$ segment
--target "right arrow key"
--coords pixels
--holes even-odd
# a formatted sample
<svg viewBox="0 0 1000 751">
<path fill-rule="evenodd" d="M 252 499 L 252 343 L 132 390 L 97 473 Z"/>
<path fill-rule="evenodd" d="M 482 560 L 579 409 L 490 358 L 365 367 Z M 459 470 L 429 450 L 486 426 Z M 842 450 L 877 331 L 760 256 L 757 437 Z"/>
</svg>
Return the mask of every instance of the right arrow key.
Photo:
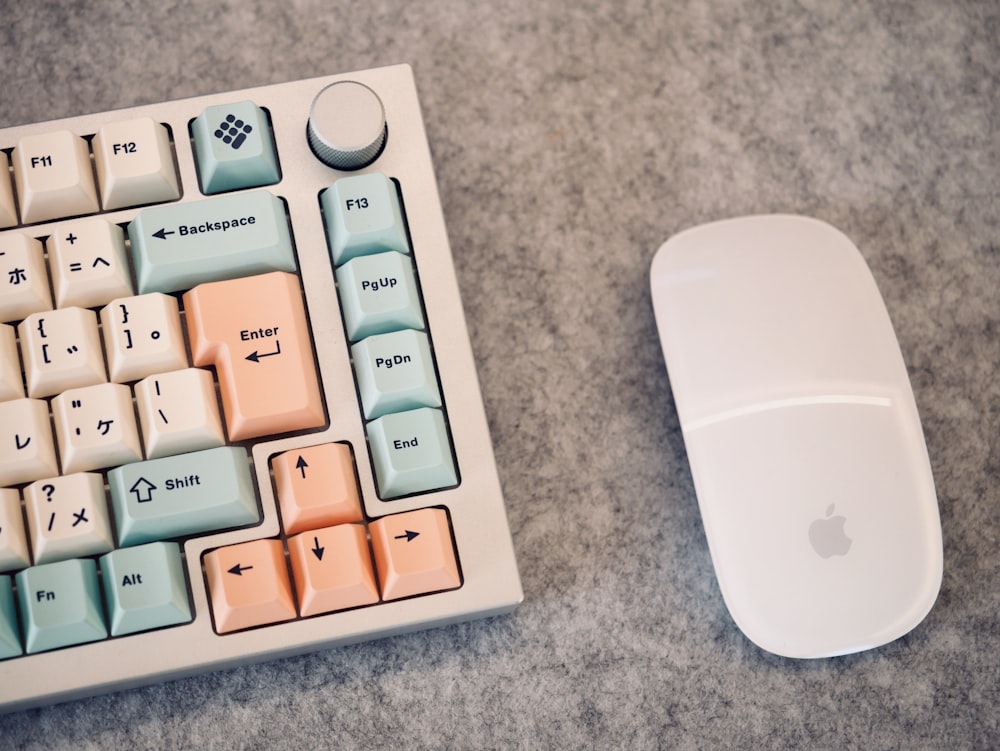
<svg viewBox="0 0 1000 751">
<path fill-rule="evenodd" d="M 410 596 L 457 588 L 462 583 L 447 513 L 443 508 L 426 508 L 381 518 L 371 523 L 369 528 L 384 600 L 392 600 Z"/>
</svg>

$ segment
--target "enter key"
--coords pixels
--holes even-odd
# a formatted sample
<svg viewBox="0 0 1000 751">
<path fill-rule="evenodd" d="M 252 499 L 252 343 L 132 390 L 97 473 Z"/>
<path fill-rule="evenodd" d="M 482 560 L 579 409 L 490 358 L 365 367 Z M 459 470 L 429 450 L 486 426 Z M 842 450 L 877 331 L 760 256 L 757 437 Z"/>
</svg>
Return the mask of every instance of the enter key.
<svg viewBox="0 0 1000 751">
<path fill-rule="evenodd" d="M 196 366 L 215 366 L 230 440 L 234 441 L 323 426 L 325 419 L 301 290 L 296 276 L 285 272 L 274 272 L 255 276 L 198 285 L 183 296 L 193 360 Z"/>
</svg>

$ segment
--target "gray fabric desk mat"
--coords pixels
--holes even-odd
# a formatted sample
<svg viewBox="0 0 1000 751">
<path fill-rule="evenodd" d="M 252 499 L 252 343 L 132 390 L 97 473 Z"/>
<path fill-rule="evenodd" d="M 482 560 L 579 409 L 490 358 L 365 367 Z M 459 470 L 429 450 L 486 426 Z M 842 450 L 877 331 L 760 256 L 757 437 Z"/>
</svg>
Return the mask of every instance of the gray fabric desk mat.
<svg viewBox="0 0 1000 751">
<path fill-rule="evenodd" d="M 527 597 L 515 614 L 1 717 L 1 748 L 573 748 L 838 747 L 983 748 L 1000 743 L 1000 582 L 1000 377 L 1000 6 L 987 0 L 941 3 L 584 1 L 394 2 L 98 2 L 5 3 L 0 36 L 0 126 L 402 62 L 414 65 Z M 746 641 L 727 615 L 715 582 L 652 318 L 647 269 L 655 249 L 672 233 L 705 221 L 765 211 L 809 214 L 835 224 L 858 244 L 883 292 L 909 369 L 937 483 L 944 530 L 945 578 L 936 608 L 912 634 L 873 653 L 802 663 L 767 655 Z"/>
</svg>

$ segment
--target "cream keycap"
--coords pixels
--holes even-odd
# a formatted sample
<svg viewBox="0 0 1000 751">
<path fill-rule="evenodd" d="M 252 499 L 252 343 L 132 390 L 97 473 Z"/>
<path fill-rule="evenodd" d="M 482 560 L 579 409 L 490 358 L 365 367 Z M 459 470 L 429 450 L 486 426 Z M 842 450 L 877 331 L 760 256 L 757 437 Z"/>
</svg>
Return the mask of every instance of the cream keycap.
<svg viewBox="0 0 1000 751">
<path fill-rule="evenodd" d="M 51 405 L 64 473 L 78 472 L 116 466 L 142 460 L 142 455 L 131 392 L 128 386 L 110 383 L 68 390 L 51 399 Z"/>
<path fill-rule="evenodd" d="M 76 307 L 69 307 L 28 316 L 17 326 L 29 397 L 51 396 L 67 389 L 100 383 L 107 381 L 99 334 L 97 314 L 92 311 Z"/>
<path fill-rule="evenodd" d="M 46 244 L 49 255 L 49 264 L 58 307 L 94 307 L 105 304 L 115 298 L 131 295 L 133 291 L 126 254 L 124 234 L 121 227 L 101 218 L 92 218 L 56 226 Z"/>
<path fill-rule="evenodd" d="M 177 299 L 160 292 L 112 300 L 100 313 L 101 326 L 111 381 L 120 383 L 137 380 L 152 374 L 186 368 L 188 364 Z"/>
<path fill-rule="evenodd" d="M 59 474 L 47 402 L 39 399 L 17 399 L 0 403 L 0 486 L 13 485 Z"/>
<path fill-rule="evenodd" d="M 9 161 L 5 152 L 0 152 L 0 228 L 14 227 L 18 223 L 17 219 L 16 204 L 14 198 L 12 184 L 9 178 Z"/>
<path fill-rule="evenodd" d="M 100 129 L 94 139 L 94 155 L 104 208 L 108 210 L 179 199 L 180 195 L 168 131 L 165 127 L 149 118 L 136 119 L 107 124 Z"/>
<path fill-rule="evenodd" d="M 0 572 L 14 571 L 31 565 L 25 532 L 19 492 L 12 488 L 0 488 Z"/>
<path fill-rule="evenodd" d="M 97 212 L 99 205 L 86 140 L 66 130 L 22 137 L 13 152 L 13 164 L 16 188 L 21 204 L 22 222 L 27 224 L 59 218 Z"/>
<path fill-rule="evenodd" d="M 114 544 L 104 487 L 103 477 L 98 473 L 76 473 L 37 481 L 25 487 L 25 506 L 35 564 L 103 553 L 113 549 Z"/>
<path fill-rule="evenodd" d="M 0 324 L 0 402 L 20 398 L 25 396 L 23 383 L 14 327 L 6 324 Z"/>
<path fill-rule="evenodd" d="M 20 320 L 30 314 L 53 309 L 43 245 L 37 240 L 19 232 L 0 233 L 0 321 L 11 322 Z"/>
<path fill-rule="evenodd" d="M 272 272 L 263 275 L 203 284 L 186 293 L 183 298 L 194 365 L 216 367 L 228 432 L 233 441 L 322 426 L 325 419 L 298 277 L 285 272 Z"/>
<path fill-rule="evenodd" d="M 225 441 L 213 379 L 208 371 L 196 368 L 189 368 L 146 377 L 135 385 L 136 402 L 147 458 L 154 458 L 222 446 Z"/>
</svg>

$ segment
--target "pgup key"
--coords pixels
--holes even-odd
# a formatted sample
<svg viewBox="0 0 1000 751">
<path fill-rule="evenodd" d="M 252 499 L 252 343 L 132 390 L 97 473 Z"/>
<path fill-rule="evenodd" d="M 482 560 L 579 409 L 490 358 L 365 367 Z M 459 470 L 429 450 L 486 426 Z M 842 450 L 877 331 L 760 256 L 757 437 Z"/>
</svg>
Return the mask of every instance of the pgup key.
<svg viewBox="0 0 1000 751">
<path fill-rule="evenodd" d="M 217 372 L 227 427 L 233 441 L 323 426 L 325 417 L 298 277 L 284 272 L 273 272 L 246 278 L 202 284 L 183 296 L 194 365 L 199 367 L 214 366 Z"/>
</svg>

